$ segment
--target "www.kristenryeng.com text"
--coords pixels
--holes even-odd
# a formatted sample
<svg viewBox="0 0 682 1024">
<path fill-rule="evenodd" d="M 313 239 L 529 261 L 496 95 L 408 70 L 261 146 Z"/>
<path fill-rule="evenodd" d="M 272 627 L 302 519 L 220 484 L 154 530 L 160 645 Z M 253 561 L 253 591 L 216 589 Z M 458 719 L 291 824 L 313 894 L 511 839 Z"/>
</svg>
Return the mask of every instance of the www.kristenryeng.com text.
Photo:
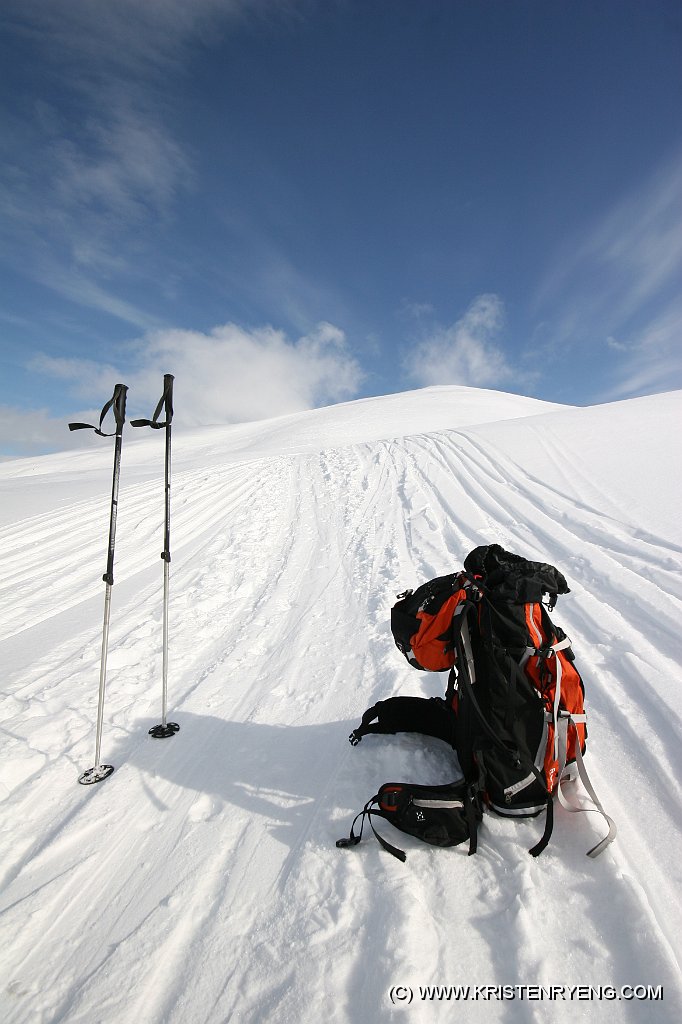
<svg viewBox="0 0 682 1024">
<path fill-rule="evenodd" d="M 414 1002 L 497 1001 L 515 1000 L 536 1001 L 663 1001 L 663 986 L 642 985 L 602 986 L 574 985 L 545 985 L 503 984 L 499 985 L 446 985 L 412 986 L 396 985 L 391 988 L 389 994 L 392 1003 L 398 1005 L 408 1005 Z"/>
</svg>

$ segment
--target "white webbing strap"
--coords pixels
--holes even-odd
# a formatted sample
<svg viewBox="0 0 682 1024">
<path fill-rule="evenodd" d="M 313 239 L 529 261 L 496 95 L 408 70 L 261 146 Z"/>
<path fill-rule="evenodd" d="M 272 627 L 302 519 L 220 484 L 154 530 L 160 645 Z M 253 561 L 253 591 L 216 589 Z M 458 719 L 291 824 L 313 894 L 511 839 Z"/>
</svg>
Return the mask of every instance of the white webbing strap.
<svg viewBox="0 0 682 1024">
<path fill-rule="evenodd" d="M 558 722 L 560 711 L 562 675 L 563 671 L 561 659 L 556 658 L 556 683 L 553 707 L 553 721 L 555 725 L 554 752 L 554 759 L 558 761 L 560 756 L 559 747 L 559 731 Z M 554 656 L 560 651 L 569 647 L 571 643 L 570 637 L 564 637 L 564 639 L 553 644 L 549 647 L 544 649 L 540 648 L 527 647 L 521 660 L 520 667 L 524 667 L 530 657 L 535 656 L 542 658 Z"/>
<path fill-rule="evenodd" d="M 572 812 L 585 811 L 595 811 L 601 814 L 608 825 L 608 834 L 600 842 L 587 852 L 587 856 L 595 858 L 615 839 L 617 832 L 616 824 L 604 810 L 596 794 L 585 768 L 576 723 L 586 722 L 586 715 L 570 714 L 564 711 L 559 713 L 559 717 L 557 733 L 561 733 L 561 742 L 560 747 L 561 759 L 559 769 L 559 783 L 557 791 L 559 801 L 565 809 Z M 569 802 L 562 790 L 561 781 L 567 767 L 566 762 L 567 758 L 568 732 L 569 725 L 573 725 L 575 732 L 575 756 L 578 773 L 585 789 L 595 806 L 591 807 L 578 806 Z"/>
<path fill-rule="evenodd" d="M 562 669 L 561 660 L 556 657 L 556 678 L 555 695 L 553 709 L 553 718 L 555 726 L 554 747 L 554 756 L 555 760 L 559 760 L 559 727 L 558 727 L 560 711 L 561 686 L 562 676 Z M 564 761 L 566 755 L 564 753 Z"/>
<path fill-rule="evenodd" d="M 523 666 L 531 656 L 546 657 L 570 647 L 571 641 L 569 637 L 565 637 L 563 640 L 559 641 L 547 648 L 542 648 L 527 646 L 521 660 L 521 666 Z"/>
</svg>

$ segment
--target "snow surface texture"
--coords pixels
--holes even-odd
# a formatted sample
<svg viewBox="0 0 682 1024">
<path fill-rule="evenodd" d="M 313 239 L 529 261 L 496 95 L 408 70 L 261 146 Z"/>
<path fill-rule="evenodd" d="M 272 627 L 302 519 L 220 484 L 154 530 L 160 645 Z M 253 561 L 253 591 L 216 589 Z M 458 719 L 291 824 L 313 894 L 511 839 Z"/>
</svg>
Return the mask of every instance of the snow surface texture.
<svg viewBox="0 0 682 1024">
<path fill-rule="evenodd" d="M 461 388 L 433 388 L 255 424 L 174 434 L 171 541 L 169 719 L 181 725 L 173 739 L 152 740 L 146 732 L 161 719 L 163 434 L 125 428 L 102 754 L 117 769 L 105 783 L 83 788 L 76 779 L 93 762 L 113 445 L 0 464 L 0 628 L 3 680 L 0 1014 L 5 1022 L 91 1024 L 218 1024 L 222 1022 L 541 1021 L 677 1021 L 682 1019 L 680 956 L 680 636 L 682 593 L 680 436 L 682 392 L 583 409 L 550 406 L 529 399 Z M 559 567 L 572 587 L 553 613 L 569 634 L 586 684 L 589 730 L 587 765 L 598 795 L 618 826 L 618 838 L 596 861 L 584 854 L 605 831 L 598 814 L 568 814 L 557 804 L 553 842 L 538 860 L 528 856 L 543 823 L 484 817 L 478 854 L 429 848 L 381 823 L 377 826 L 409 854 L 404 865 L 385 853 L 370 834 L 353 851 L 335 848 L 356 813 L 383 781 L 447 782 L 457 774 L 455 758 L 440 742 L 412 737 L 368 737 L 354 750 L 346 739 L 368 705 L 394 694 L 442 695 L 446 676 L 412 671 L 392 643 L 388 614 L 398 592 L 459 567 L 471 547 L 490 542 Z M 663 1000 L 516 999 L 451 1002 L 420 999 L 420 985 L 663 987 Z"/>
</svg>

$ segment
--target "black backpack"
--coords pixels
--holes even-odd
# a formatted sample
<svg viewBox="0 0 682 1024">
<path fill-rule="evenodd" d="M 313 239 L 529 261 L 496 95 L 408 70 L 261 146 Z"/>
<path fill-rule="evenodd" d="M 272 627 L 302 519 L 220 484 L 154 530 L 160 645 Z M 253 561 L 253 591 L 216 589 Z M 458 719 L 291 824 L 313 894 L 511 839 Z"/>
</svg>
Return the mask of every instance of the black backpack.
<svg viewBox="0 0 682 1024">
<path fill-rule="evenodd" d="M 463 569 L 400 595 L 390 617 L 395 644 L 414 668 L 438 671 L 450 669 L 444 698 L 392 697 L 368 709 L 349 738 L 355 747 L 367 733 L 414 732 L 436 737 L 456 751 L 462 776 L 446 786 L 426 787 L 405 783 L 385 783 L 355 819 L 349 837 L 338 842 L 340 847 L 358 844 L 366 817 L 384 848 L 404 860 L 404 853 L 387 843 L 374 829 L 372 816 L 383 817 L 397 828 L 433 845 L 452 846 L 468 841 L 470 855 L 477 850 L 477 834 L 484 807 L 509 818 L 530 817 L 546 812 L 543 836 L 529 852 L 536 857 L 545 849 L 552 832 L 554 795 L 570 810 L 583 810 L 569 802 L 559 783 L 579 775 L 595 807 L 606 820 L 610 831 L 587 855 L 596 856 L 615 838 L 616 829 L 595 794 L 583 763 L 587 734 L 583 684 L 566 634 L 549 617 L 559 595 L 570 592 L 564 576 L 550 564 L 529 561 L 494 544 L 477 548 L 466 557 Z M 361 817 L 360 834 L 355 835 L 356 818 Z"/>
</svg>

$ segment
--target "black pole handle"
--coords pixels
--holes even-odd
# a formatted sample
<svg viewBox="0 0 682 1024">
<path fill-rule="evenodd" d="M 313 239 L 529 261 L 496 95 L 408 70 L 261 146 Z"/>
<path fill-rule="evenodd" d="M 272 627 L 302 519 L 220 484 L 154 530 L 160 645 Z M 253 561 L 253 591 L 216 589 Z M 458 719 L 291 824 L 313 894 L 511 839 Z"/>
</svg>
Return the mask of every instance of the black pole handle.
<svg viewBox="0 0 682 1024">
<path fill-rule="evenodd" d="M 118 499 L 123 427 L 125 423 L 126 402 L 128 387 L 119 383 L 115 385 L 112 396 L 102 409 L 99 420 L 99 428 L 91 424 L 79 423 L 68 423 L 69 430 L 92 429 L 100 436 L 105 437 L 115 436 L 114 461 L 107 562 L 106 571 L 103 576 L 103 581 L 112 587 L 114 582 L 113 576 L 114 552 Z M 110 410 L 113 411 L 116 427 L 115 433 L 107 433 L 101 430 L 104 419 Z"/>
<path fill-rule="evenodd" d="M 151 419 L 137 419 L 131 421 L 131 425 L 135 427 L 148 426 L 154 429 L 160 429 L 167 426 L 172 422 L 173 414 L 173 387 L 174 375 L 170 374 L 164 374 L 164 390 Z M 165 409 L 165 420 L 160 423 L 158 419 L 162 409 Z"/>
<path fill-rule="evenodd" d="M 162 395 L 151 419 L 138 419 L 130 421 L 133 427 L 139 427 L 148 426 L 154 429 L 166 428 L 165 477 L 165 506 L 164 547 L 160 557 L 166 562 L 170 563 L 171 559 L 170 548 L 170 471 L 171 449 L 171 426 L 173 415 L 173 389 L 174 375 L 167 373 L 164 377 L 164 387 Z M 165 409 L 165 420 L 159 422 L 159 417 L 162 409 Z"/>
<path fill-rule="evenodd" d="M 126 400 L 128 388 L 123 384 L 116 384 L 111 398 L 104 406 L 101 412 L 99 422 L 99 428 L 87 423 L 73 422 L 68 424 L 69 430 L 73 431 L 81 429 L 92 429 L 100 436 L 105 437 L 117 435 L 121 436 L 125 418 Z M 113 410 L 116 426 L 116 431 L 109 433 L 103 432 L 101 428 L 104 420 L 110 409 Z"/>
</svg>

